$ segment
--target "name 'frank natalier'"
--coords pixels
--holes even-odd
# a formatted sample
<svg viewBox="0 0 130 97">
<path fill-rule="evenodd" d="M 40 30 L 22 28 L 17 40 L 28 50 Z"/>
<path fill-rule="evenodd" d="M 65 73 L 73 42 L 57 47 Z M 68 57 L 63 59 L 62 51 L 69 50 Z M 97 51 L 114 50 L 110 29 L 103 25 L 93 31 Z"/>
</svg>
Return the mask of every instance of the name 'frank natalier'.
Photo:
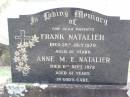
<svg viewBox="0 0 130 97">
<path fill-rule="evenodd" d="M 41 34 L 41 39 L 50 40 L 72 40 L 70 41 L 76 40 L 83 41 L 96 40 L 94 41 L 99 40 L 104 40 L 104 36 L 105 35 L 96 33 L 92 34 L 84 34 L 79 33 L 75 34 L 66 34 L 68 35 L 64 34 Z"/>
</svg>

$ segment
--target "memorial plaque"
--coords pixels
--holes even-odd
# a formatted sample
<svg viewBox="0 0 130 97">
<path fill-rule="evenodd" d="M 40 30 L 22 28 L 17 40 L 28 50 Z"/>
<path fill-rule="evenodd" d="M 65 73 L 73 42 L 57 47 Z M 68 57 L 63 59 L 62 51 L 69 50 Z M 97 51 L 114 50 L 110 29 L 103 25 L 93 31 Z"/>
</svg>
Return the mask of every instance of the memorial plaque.
<svg viewBox="0 0 130 97">
<path fill-rule="evenodd" d="M 123 21 L 118 17 L 112 17 L 103 15 L 92 11 L 76 8 L 59 8 L 55 9 L 51 9 L 36 14 L 30 15 L 21 15 L 20 18 L 15 19 L 9 18 L 8 20 L 9 32 L 11 55 L 12 77 L 13 82 L 31 82 L 61 84 L 99 84 L 104 85 L 102 84 L 108 85 L 112 84 L 119 85 L 125 85 L 127 82 L 128 65 L 129 61 L 129 56 L 128 52 L 129 48 L 128 44 L 129 44 L 128 38 L 129 30 L 129 25 L 130 25 L 129 21 Z"/>
</svg>

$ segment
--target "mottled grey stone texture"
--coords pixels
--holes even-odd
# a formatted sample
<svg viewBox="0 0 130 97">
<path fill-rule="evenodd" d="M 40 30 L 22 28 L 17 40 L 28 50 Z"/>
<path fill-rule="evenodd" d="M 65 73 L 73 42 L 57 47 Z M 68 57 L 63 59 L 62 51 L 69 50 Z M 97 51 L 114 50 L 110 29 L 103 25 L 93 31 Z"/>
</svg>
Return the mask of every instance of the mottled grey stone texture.
<svg viewBox="0 0 130 97">
<path fill-rule="evenodd" d="M 5 86 L 5 90 L 4 97 L 128 97 L 127 94 L 128 87 L 123 87 L 116 85 L 111 85 L 113 86 L 109 85 L 110 86 L 104 85 L 75 85 L 49 85 L 48 87 L 44 88 L 41 83 L 41 85 L 36 86 L 32 85 L 27 85 L 25 89 L 25 90 L 22 90 L 25 92 L 19 93 L 16 94 L 15 90 L 13 94 L 10 94 L 8 89 Z M 16 91 L 17 91 L 21 89 L 23 88 L 19 88 L 18 87 L 20 87 L 20 83 L 19 85 L 17 84 L 15 84 L 15 86 L 17 85 L 17 90 Z M 23 96 L 19 96 L 22 94 L 23 94 Z M 24 91 L 26 90 L 26 92 Z"/>
</svg>

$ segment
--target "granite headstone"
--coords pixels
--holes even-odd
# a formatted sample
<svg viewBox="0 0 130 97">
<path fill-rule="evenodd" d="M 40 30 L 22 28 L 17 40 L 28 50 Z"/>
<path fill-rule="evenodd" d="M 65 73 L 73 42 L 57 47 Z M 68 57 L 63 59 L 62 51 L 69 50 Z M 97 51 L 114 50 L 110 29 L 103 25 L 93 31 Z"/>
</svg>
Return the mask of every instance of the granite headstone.
<svg viewBox="0 0 130 97">
<path fill-rule="evenodd" d="M 28 83 L 33 82 L 42 83 L 65 84 L 83 84 L 106 85 L 125 85 L 127 82 L 128 67 L 129 59 L 129 53 L 128 55 L 129 47 L 129 40 L 130 22 L 127 20 L 120 20 L 120 17 L 107 16 L 91 11 L 83 9 L 77 8 L 55 8 L 57 9 L 52 9 L 41 12 L 36 14 L 28 15 L 22 15 L 18 18 L 8 18 L 9 35 L 11 55 L 12 77 L 12 82 L 24 82 Z"/>
</svg>

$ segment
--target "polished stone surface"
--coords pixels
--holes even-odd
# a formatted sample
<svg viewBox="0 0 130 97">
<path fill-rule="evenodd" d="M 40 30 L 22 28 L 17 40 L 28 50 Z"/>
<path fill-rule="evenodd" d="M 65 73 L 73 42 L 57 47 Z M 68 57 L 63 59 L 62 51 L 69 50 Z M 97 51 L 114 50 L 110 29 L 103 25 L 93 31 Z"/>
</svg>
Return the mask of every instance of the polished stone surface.
<svg viewBox="0 0 130 97">
<path fill-rule="evenodd" d="M 127 83 L 127 79 L 129 56 L 128 52 L 130 47 L 129 35 L 130 37 L 130 22 L 128 21 L 122 20 L 118 17 L 106 16 L 99 13 L 88 10 L 77 8 L 58 8 L 56 9 L 52 9 L 40 12 L 36 14 L 30 15 L 22 15 L 16 19 L 8 19 L 9 29 L 10 44 L 11 54 L 11 58 L 12 74 L 13 82 L 23 82 L 27 83 L 34 82 L 40 83 L 65 84 L 82 84 L 105 85 L 124 85 Z M 54 35 L 59 35 L 58 38 L 54 38 Z M 76 19 L 76 25 L 74 21 L 72 21 Z M 84 30 L 81 28 L 85 28 Z M 49 44 L 53 44 L 53 46 Z"/>
</svg>

